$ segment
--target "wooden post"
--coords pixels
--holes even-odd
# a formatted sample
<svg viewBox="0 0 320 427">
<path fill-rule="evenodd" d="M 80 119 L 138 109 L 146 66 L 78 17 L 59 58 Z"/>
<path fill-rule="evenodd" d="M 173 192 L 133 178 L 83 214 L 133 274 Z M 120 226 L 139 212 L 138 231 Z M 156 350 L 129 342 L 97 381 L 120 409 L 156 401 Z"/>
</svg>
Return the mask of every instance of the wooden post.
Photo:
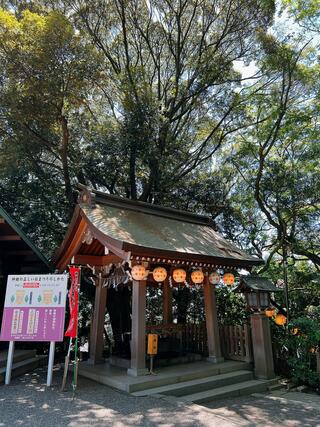
<svg viewBox="0 0 320 427">
<path fill-rule="evenodd" d="M 320 352 L 316 352 L 316 372 L 320 374 Z"/>
<path fill-rule="evenodd" d="M 270 379 L 275 377 L 274 369 L 273 356 L 271 336 L 269 320 L 264 314 L 258 313 L 253 313 L 250 318 L 251 322 L 252 338 L 253 351 L 254 361 L 254 372 L 256 377 L 263 379 Z"/>
<path fill-rule="evenodd" d="M 204 293 L 205 313 L 206 321 L 207 337 L 208 347 L 209 356 L 207 360 L 211 362 L 216 363 L 222 362 L 225 359 L 222 357 L 220 341 L 217 315 L 216 302 L 215 290 L 214 286 L 210 284 L 208 280 L 208 276 L 205 276 L 204 281 L 203 289 Z"/>
<path fill-rule="evenodd" d="M 87 363 L 95 364 L 104 362 L 103 356 L 104 340 L 103 333 L 104 335 L 104 327 L 105 315 L 107 292 L 107 288 L 102 286 L 102 280 L 98 279 L 95 294 L 95 301 L 94 306 L 93 319 L 91 327 L 90 342 L 90 357 Z"/>
<path fill-rule="evenodd" d="M 128 375 L 135 376 L 144 375 L 148 373 L 145 365 L 146 351 L 146 321 L 145 317 L 146 305 L 146 280 L 140 281 L 132 280 L 132 322 L 131 345 L 131 366 L 128 370 Z"/>
<path fill-rule="evenodd" d="M 163 285 L 163 323 L 167 325 L 168 324 L 172 323 L 172 288 L 170 288 L 169 284 L 167 279 L 166 279 Z"/>
</svg>

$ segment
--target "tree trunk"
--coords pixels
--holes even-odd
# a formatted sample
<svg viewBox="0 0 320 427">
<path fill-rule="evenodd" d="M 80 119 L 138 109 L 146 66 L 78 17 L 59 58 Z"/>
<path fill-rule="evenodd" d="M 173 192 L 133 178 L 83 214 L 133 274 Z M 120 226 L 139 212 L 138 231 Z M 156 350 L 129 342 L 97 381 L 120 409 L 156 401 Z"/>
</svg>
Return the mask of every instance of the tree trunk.
<svg viewBox="0 0 320 427">
<path fill-rule="evenodd" d="M 74 206 L 74 202 L 75 202 L 72 188 L 69 170 L 68 158 L 69 138 L 70 138 L 67 119 L 64 115 L 61 115 L 60 120 L 62 134 L 60 151 L 63 173 L 64 180 L 65 186 L 65 191 L 66 197 L 70 204 L 70 210 L 72 213 Z"/>
</svg>

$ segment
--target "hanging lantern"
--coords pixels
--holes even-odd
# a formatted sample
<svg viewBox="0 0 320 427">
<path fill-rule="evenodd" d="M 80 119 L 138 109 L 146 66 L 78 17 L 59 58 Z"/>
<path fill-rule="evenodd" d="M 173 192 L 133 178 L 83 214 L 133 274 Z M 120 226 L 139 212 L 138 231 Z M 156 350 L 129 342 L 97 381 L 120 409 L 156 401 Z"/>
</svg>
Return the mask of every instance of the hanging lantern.
<svg viewBox="0 0 320 427">
<path fill-rule="evenodd" d="M 173 278 L 176 283 L 183 283 L 186 279 L 186 271 L 182 269 L 175 269 L 172 274 Z"/>
<path fill-rule="evenodd" d="M 162 282 L 166 279 L 167 275 L 167 272 L 165 268 L 163 267 L 156 267 L 152 272 L 154 280 L 157 282 Z"/>
<path fill-rule="evenodd" d="M 217 272 L 216 271 L 212 272 L 209 276 L 209 283 L 213 285 L 215 285 L 219 283 L 220 281 L 220 274 Z"/>
<path fill-rule="evenodd" d="M 191 281 L 192 279 L 193 283 L 198 284 L 202 283 L 204 279 L 204 275 L 202 271 L 200 270 L 196 270 L 191 273 Z"/>
<path fill-rule="evenodd" d="M 275 322 L 278 326 L 282 326 L 286 324 L 287 320 L 286 316 L 280 313 L 278 313 L 275 318 Z"/>
<path fill-rule="evenodd" d="M 227 286 L 232 286 L 234 284 L 235 280 L 235 278 L 233 274 L 231 273 L 225 273 L 223 277 L 223 280 L 224 284 L 229 285 Z"/>
<path fill-rule="evenodd" d="M 275 309 L 273 308 L 267 308 L 265 311 L 265 315 L 269 318 L 273 317 L 275 313 Z"/>
<path fill-rule="evenodd" d="M 144 280 L 146 276 L 146 272 L 147 274 L 145 267 L 142 265 L 136 265 L 134 266 L 133 266 L 131 271 L 131 275 L 133 279 L 138 281 L 140 280 Z"/>
</svg>

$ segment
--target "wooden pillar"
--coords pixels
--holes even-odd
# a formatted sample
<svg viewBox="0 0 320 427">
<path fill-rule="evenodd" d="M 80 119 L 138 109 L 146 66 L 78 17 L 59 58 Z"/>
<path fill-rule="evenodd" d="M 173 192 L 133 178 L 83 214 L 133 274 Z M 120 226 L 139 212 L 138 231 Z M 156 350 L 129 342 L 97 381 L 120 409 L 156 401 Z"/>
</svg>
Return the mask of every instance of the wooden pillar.
<svg viewBox="0 0 320 427">
<path fill-rule="evenodd" d="M 104 340 L 104 327 L 105 315 L 107 292 L 107 288 L 102 286 L 102 281 L 98 280 L 96 285 L 93 318 L 91 327 L 90 342 L 90 357 L 87 363 L 95 364 L 104 362 L 103 356 Z"/>
<path fill-rule="evenodd" d="M 146 348 L 146 320 L 145 316 L 146 308 L 146 280 L 140 281 L 132 280 L 132 321 L 131 344 L 131 367 L 127 371 L 129 375 L 136 376 L 148 374 L 148 371 L 145 366 Z"/>
<path fill-rule="evenodd" d="M 275 377 L 274 368 L 271 335 L 269 320 L 264 313 L 253 313 L 250 318 L 251 322 L 252 340 L 253 351 L 254 361 L 254 373 L 257 378 L 266 379 L 270 379 Z"/>
<path fill-rule="evenodd" d="M 172 323 L 172 289 L 169 284 L 167 279 L 166 279 L 163 285 L 163 322 L 164 324 L 168 324 Z"/>
<path fill-rule="evenodd" d="M 207 360 L 214 363 L 218 363 L 223 361 L 225 359 L 222 357 L 218 324 L 216 302 L 215 287 L 208 282 L 208 276 L 205 276 L 203 288 L 204 293 L 205 313 L 206 320 L 207 338 L 208 350 L 209 356 Z"/>
</svg>

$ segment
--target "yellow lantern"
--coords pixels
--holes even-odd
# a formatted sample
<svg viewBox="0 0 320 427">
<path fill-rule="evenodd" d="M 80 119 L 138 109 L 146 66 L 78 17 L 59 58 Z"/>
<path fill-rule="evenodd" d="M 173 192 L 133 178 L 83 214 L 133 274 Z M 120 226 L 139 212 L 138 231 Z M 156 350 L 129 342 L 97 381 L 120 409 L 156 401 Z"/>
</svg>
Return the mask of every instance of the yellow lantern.
<svg viewBox="0 0 320 427">
<path fill-rule="evenodd" d="M 220 281 L 220 276 L 218 272 L 215 271 L 213 272 L 209 275 L 209 283 L 213 284 L 214 285 L 218 284 Z"/>
<path fill-rule="evenodd" d="M 275 322 L 278 326 L 282 326 L 286 324 L 287 320 L 286 316 L 282 315 L 284 314 L 278 313 L 275 318 Z"/>
<path fill-rule="evenodd" d="M 133 279 L 138 281 L 140 280 L 144 280 L 146 276 L 146 270 L 144 266 L 142 265 L 137 265 L 133 266 L 131 271 L 131 275 Z"/>
<path fill-rule="evenodd" d="M 192 279 L 193 283 L 198 284 L 202 283 L 204 279 L 204 275 L 202 271 L 200 270 L 196 270 L 191 273 L 191 281 Z"/>
<path fill-rule="evenodd" d="M 233 274 L 231 273 L 225 273 L 223 277 L 223 280 L 224 284 L 228 285 L 229 286 L 233 285 L 235 281 L 235 278 Z"/>
<path fill-rule="evenodd" d="M 273 317 L 275 313 L 275 309 L 273 308 L 267 308 L 265 311 L 265 315 L 269 318 Z"/>
<path fill-rule="evenodd" d="M 175 269 L 172 275 L 175 282 L 179 283 L 183 283 L 186 279 L 186 271 L 182 269 Z"/>
<path fill-rule="evenodd" d="M 162 282 L 166 279 L 167 275 L 167 272 L 165 268 L 163 267 L 156 267 L 152 272 L 154 280 L 157 282 Z"/>
</svg>

